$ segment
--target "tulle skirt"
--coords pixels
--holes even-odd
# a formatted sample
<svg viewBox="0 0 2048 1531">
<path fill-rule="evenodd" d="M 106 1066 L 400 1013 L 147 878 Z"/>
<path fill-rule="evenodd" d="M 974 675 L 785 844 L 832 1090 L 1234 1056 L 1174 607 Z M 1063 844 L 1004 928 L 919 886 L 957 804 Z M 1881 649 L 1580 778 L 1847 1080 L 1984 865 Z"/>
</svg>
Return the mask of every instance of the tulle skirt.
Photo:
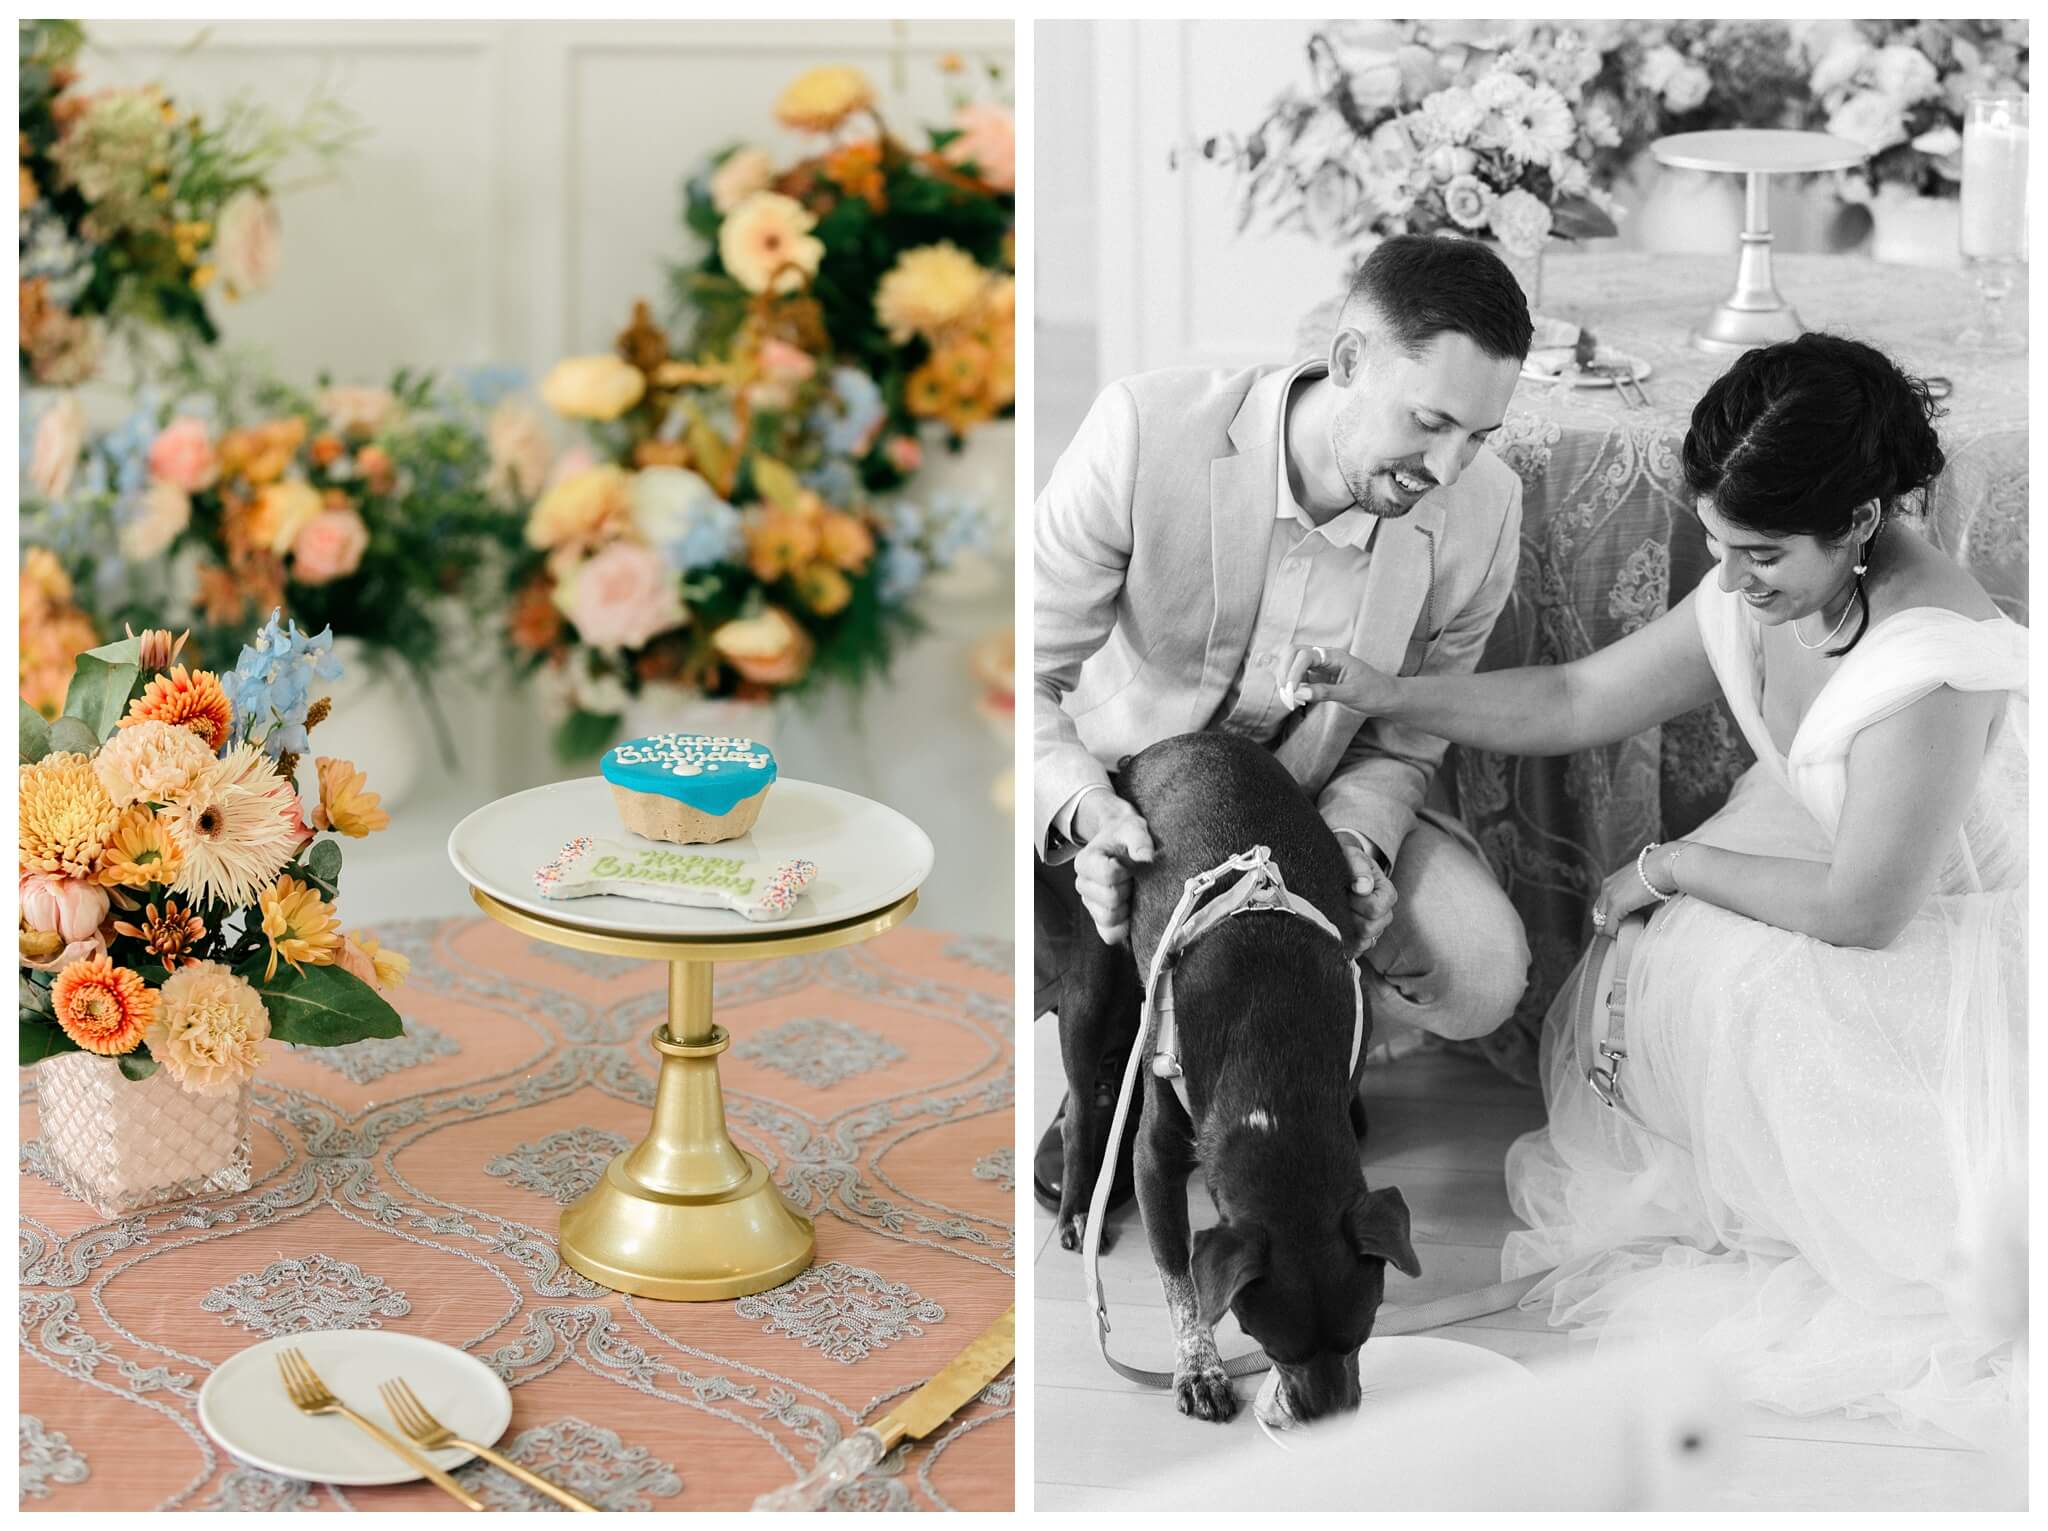
<svg viewBox="0 0 2048 1531">
<path fill-rule="evenodd" d="M 1848 1410 L 1985 1444 L 2006 1440 L 2024 1397 L 2012 1340 L 2024 1317 L 2024 1187 L 2026 895 L 2015 889 L 1935 895 L 1898 939 L 1881 951 L 1835 947 L 1681 897 L 1659 909 L 1636 952 L 1623 1079 L 1631 1102 L 1680 1148 L 1643 1132 L 1600 1103 L 1579 1073 L 1565 1002 L 1553 1006 L 1542 1042 L 1549 1125 L 1513 1145 L 1505 1168 L 1511 1205 L 1530 1230 L 1510 1236 L 1502 1258 L 1507 1278 L 1556 1267 L 1524 1302 L 1559 1324 L 1590 1330 L 1600 1343 L 1682 1343 L 1706 1351 L 1746 1400 L 1794 1415 Z M 1697 838 L 1732 849 L 1822 859 L 1828 848 L 1807 813 L 1759 765 Z"/>
</svg>

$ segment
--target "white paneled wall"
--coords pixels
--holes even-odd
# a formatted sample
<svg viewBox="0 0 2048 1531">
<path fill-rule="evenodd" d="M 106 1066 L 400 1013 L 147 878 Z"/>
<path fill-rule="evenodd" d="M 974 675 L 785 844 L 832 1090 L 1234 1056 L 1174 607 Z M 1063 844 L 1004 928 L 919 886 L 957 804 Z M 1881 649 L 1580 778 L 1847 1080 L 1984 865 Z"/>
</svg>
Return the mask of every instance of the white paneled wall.
<svg viewBox="0 0 2048 1531">
<path fill-rule="evenodd" d="M 639 297 L 666 313 L 665 266 L 702 253 L 681 222 L 681 183 L 717 148 L 747 140 L 794 159 L 805 141 L 776 127 L 770 107 L 787 81 L 816 64 L 854 63 L 879 87 L 883 115 L 910 124 L 945 120 L 955 85 L 937 67 L 948 52 L 1010 68 L 1011 26 L 997 22 L 416 23 L 412 22 L 202 23 L 94 22 L 83 68 L 93 82 L 165 81 L 179 105 L 211 112 L 238 93 L 291 115 L 322 88 L 348 106 L 366 130 L 334 178 L 285 192 L 283 269 L 273 289 L 227 308 L 222 325 L 229 344 L 258 348 L 285 377 L 383 381 L 397 364 L 447 369 L 487 363 L 514 364 L 536 379 L 561 356 L 608 349 Z M 892 803 L 923 823 L 941 851 L 919 921 L 988 935 L 1011 933 L 1011 819 L 993 808 L 989 788 L 1010 754 L 975 714 L 966 651 L 979 634 L 1010 623 L 1013 582 L 1006 566 L 927 610 L 931 630 L 858 705 L 838 695 L 785 718 L 777 748 L 788 774 L 833 782 Z M 351 903 L 387 918 L 461 912 L 470 907 L 440 848 L 455 819 L 488 797 L 558 775 L 533 698 L 449 676 L 440 688 L 464 756 L 458 772 L 434 766 L 387 834 L 350 849 Z"/>
</svg>

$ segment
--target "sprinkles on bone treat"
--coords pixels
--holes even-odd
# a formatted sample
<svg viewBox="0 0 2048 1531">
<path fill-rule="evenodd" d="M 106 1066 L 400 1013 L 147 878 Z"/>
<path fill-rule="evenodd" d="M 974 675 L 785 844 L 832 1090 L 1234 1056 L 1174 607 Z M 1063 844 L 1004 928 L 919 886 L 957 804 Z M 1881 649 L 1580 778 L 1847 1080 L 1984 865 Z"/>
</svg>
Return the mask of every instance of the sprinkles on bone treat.
<svg viewBox="0 0 2048 1531">
<path fill-rule="evenodd" d="M 538 869 L 535 874 L 536 885 L 545 895 L 592 846 L 590 837 L 584 836 L 569 841 L 554 860 Z"/>
<path fill-rule="evenodd" d="M 764 889 L 758 902 L 760 907 L 784 915 L 792 908 L 803 889 L 816 876 L 817 866 L 808 860 L 794 859 L 782 865 Z"/>
</svg>

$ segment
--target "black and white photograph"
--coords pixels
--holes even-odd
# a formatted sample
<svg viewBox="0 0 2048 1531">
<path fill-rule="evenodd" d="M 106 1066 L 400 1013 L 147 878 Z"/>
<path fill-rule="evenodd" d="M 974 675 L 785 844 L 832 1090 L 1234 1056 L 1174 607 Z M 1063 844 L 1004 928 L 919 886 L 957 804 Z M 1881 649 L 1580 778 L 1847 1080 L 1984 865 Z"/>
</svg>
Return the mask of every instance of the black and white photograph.
<svg viewBox="0 0 2048 1531">
<path fill-rule="evenodd" d="M 2023 21 L 1217 21 L 1041 22 L 1034 31 L 1030 570 L 1031 1111 L 1033 1491 L 1039 1510 L 1495 1508 L 1965 1510 L 2026 1505 L 2028 750 L 2028 25 Z"/>
</svg>

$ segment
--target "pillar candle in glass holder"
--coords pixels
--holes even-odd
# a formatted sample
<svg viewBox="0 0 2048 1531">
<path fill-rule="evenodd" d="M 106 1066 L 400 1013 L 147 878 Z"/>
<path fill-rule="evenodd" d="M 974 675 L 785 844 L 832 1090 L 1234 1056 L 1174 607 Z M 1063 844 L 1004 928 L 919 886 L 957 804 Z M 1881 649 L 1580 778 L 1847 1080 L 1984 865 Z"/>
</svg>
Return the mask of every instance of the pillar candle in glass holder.
<svg viewBox="0 0 2048 1531">
<path fill-rule="evenodd" d="M 2027 258 L 2027 174 L 2029 127 L 2028 97 L 2022 94 L 1969 97 L 1963 133 L 1960 244 L 1963 255 L 1978 260 L 2023 260 Z"/>
</svg>

